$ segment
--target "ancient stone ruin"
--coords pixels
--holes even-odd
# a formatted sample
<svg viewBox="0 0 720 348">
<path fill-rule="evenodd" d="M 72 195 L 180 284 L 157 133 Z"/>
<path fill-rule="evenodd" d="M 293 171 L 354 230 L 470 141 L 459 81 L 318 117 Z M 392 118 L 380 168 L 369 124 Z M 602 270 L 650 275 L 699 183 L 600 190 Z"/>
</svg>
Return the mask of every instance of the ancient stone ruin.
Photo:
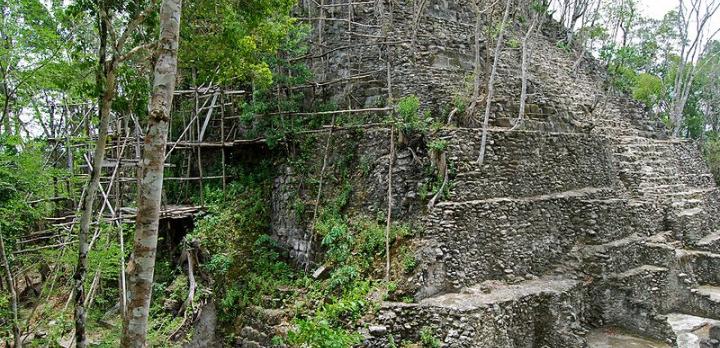
<svg viewBox="0 0 720 348">
<path fill-rule="evenodd" d="M 517 113 L 520 87 L 520 51 L 506 46 L 501 56 L 485 161 L 478 165 L 481 129 L 471 120 L 457 120 L 455 126 L 438 131 L 433 137 L 448 142 L 444 153 L 453 170 L 449 196 L 427 211 L 417 192 L 423 175 L 412 157 L 430 155 L 411 146 L 399 147 L 393 177 L 394 214 L 400 219 L 419 219 L 423 222 L 415 253 L 420 265 L 406 280 L 415 303 L 385 302 L 371 325 L 366 345 L 376 347 L 388 345 L 388 338 L 417 340 L 425 327 L 449 347 L 606 347 L 611 341 L 638 343 L 645 347 L 716 347 L 720 312 L 720 243 L 718 190 L 694 143 L 667 137 L 652 115 L 626 96 L 608 92 L 602 66 L 592 58 L 582 58 L 576 69 L 576 54 L 557 48 L 562 29 L 550 22 L 532 40 L 527 119 L 519 129 L 510 130 Z M 336 81 L 326 87 L 327 97 L 351 108 L 381 107 L 389 96 L 419 95 L 425 109 L 446 118 L 452 96 L 465 93 L 473 72 L 475 43 L 485 53 L 485 42 L 474 42 L 475 15 L 465 1 L 350 2 L 342 0 L 305 5 L 315 19 L 313 40 L 324 48 L 314 50 L 313 71 L 325 81 Z M 389 135 L 384 131 L 367 131 L 356 150 L 358 158 L 372 158 L 369 176 L 353 204 L 370 212 L 384 209 Z M 308 233 L 293 220 L 283 199 L 273 199 L 273 224 L 276 238 L 290 247 L 292 255 L 303 263 L 312 258 L 313 252 Z M 295 176 L 289 170 L 275 181 L 274 197 L 281 198 Z M 510 37 L 523 31 L 519 25 L 510 29 Z"/>
</svg>

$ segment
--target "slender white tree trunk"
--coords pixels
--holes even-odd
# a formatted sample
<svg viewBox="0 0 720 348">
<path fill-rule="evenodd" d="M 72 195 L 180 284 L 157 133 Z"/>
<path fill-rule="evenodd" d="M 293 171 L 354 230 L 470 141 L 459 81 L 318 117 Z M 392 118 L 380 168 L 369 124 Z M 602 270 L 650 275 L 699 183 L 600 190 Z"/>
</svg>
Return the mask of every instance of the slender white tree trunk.
<svg viewBox="0 0 720 348">
<path fill-rule="evenodd" d="M 521 92 L 519 109 L 518 113 L 518 117 L 512 128 L 513 130 L 520 126 L 524 120 L 527 94 L 528 66 L 531 52 L 528 45 L 528 41 L 532 34 L 542 14 L 536 13 L 533 18 L 526 33 L 522 39 L 522 50 L 521 54 L 522 58 L 521 67 Z"/>
<path fill-rule="evenodd" d="M 13 318 L 12 319 L 12 327 L 15 345 L 16 348 L 22 348 L 23 344 L 19 327 L 17 293 L 15 289 L 15 284 L 6 254 L 6 251 L 3 238 L 0 230 L 0 258 L 3 264 L 6 275 L 5 279 L 7 283 L 7 286 L 11 296 L 11 302 Z"/>
<path fill-rule="evenodd" d="M 138 199 L 138 205 L 132 264 L 128 267 L 129 275 L 128 283 L 129 297 L 127 313 L 124 319 L 122 342 L 122 347 L 145 347 L 157 245 L 160 207 L 163 182 L 163 173 L 170 112 L 176 80 L 179 33 L 182 0 L 164 0 L 160 12 L 160 34 L 157 59 L 154 70 L 153 89 L 149 107 L 149 116 L 148 127 L 145 137 L 142 164 L 142 177 Z"/>
<path fill-rule="evenodd" d="M 97 80 L 102 89 L 102 94 L 99 99 L 99 118 L 98 133 L 94 151 L 92 168 L 90 168 L 90 178 L 85 189 L 86 193 L 82 201 L 80 223 L 80 230 L 78 234 L 78 259 L 74 275 L 74 294 L 75 305 L 74 309 L 75 329 L 75 343 L 77 348 L 87 347 L 87 339 L 85 331 L 85 294 L 84 283 L 87 270 L 87 259 L 90 245 L 88 240 L 94 209 L 94 201 L 98 190 L 106 148 L 111 107 L 116 88 L 115 75 L 116 62 L 114 58 L 106 62 L 107 38 L 107 31 L 106 22 L 100 19 L 101 43 L 99 56 L 100 71 Z"/>
<path fill-rule="evenodd" d="M 478 159 L 479 164 L 483 164 L 486 149 L 487 131 L 489 120 L 492 101 L 494 94 L 494 82 L 497 72 L 497 66 L 499 61 L 499 57 L 502 49 L 504 32 L 510 9 L 511 0 L 506 0 L 505 8 L 497 39 L 494 55 L 492 69 L 488 81 L 487 95 L 485 113 L 483 123 L 481 143 L 480 153 Z"/>
</svg>

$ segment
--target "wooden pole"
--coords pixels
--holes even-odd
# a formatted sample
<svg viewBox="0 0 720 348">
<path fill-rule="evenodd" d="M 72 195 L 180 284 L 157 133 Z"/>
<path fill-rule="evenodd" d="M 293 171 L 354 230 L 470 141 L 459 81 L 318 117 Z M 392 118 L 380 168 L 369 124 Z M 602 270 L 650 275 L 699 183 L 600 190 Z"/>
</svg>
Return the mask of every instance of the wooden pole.
<svg viewBox="0 0 720 348">
<path fill-rule="evenodd" d="M 200 178 L 199 183 L 199 193 L 200 205 L 204 207 L 204 193 L 202 175 L 203 177 L 202 168 L 202 160 L 201 147 L 198 146 L 196 150 L 197 159 L 197 163 L 198 173 Z M 199 101 L 198 88 L 194 88 L 194 114 L 196 129 L 196 139 L 200 142 L 201 133 L 201 129 L 199 117 Z M 196 70 L 194 67 L 192 71 L 193 77 L 193 82 L 194 86 L 197 86 L 197 75 Z"/>
<path fill-rule="evenodd" d="M 18 315 L 18 306 L 17 295 L 11 269 L 10 269 L 5 247 L 4 240 L 2 236 L 2 231 L 0 231 L 0 256 L 2 259 L 3 265 L 5 269 L 6 275 L 5 279 L 7 282 L 8 289 L 10 290 L 12 311 L 13 318 L 12 319 L 13 323 L 12 325 L 13 333 L 15 341 L 15 347 L 22 348 L 22 342 L 19 328 Z"/>
<path fill-rule="evenodd" d="M 223 144 L 221 150 L 221 156 L 222 178 L 223 200 L 224 202 L 226 199 L 226 171 L 225 164 L 226 166 L 225 141 L 225 128 L 224 124 L 225 116 L 225 107 L 224 90 L 220 90 L 220 97 L 221 101 L 220 119 L 221 143 Z"/>
</svg>

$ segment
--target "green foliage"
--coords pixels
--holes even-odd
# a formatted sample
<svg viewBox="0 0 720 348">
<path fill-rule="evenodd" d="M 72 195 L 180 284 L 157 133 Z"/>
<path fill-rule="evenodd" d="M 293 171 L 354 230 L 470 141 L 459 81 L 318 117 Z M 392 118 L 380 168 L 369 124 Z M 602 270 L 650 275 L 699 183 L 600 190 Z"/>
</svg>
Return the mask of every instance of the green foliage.
<svg viewBox="0 0 720 348">
<path fill-rule="evenodd" d="M 295 322 L 297 329 L 288 333 L 288 342 L 293 345 L 323 348 L 344 348 L 353 346 L 362 342 L 362 335 L 355 333 L 349 333 L 345 330 L 331 326 L 327 320 L 310 320 L 299 320 Z"/>
<path fill-rule="evenodd" d="M 301 89 L 294 89 L 290 87 L 306 84 L 313 76 L 303 60 L 294 61 L 289 58 L 305 55 L 308 49 L 309 25 L 291 25 L 276 50 L 282 53 L 262 55 L 263 65 L 273 72 L 271 81 L 264 77 L 262 83 L 256 80 L 252 87 L 252 96 L 240 105 L 241 119 L 247 128 L 247 138 L 264 137 L 271 149 L 276 147 L 282 140 L 293 136 L 296 132 L 319 127 L 321 120 L 311 117 L 293 117 L 287 118 L 277 117 L 277 113 L 286 113 L 299 112 L 305 105 L 305 95 Z M 317 105 L 306 111 L 320 111 L 331 106 Z M 276 94 L 278 90 L 288 91 L 282 95 Z M 230 50 L 227 54 L 234 55 Z"/>
<path fill-rule="evenodd" d="M 413 95 L 405 97 L 398 101 L 397 107 L 397 111 L 400 116 L 403 120 L 408 120 L 417 117 L 420 105 L 419 98 Z"/>
<path fill-rule="evenodd" d="M 397 348 L 397 343 L 396 345 L 394 337 L 392 334 L 388 336 L 388 341 L 387 348 Z"/>
<path fill-rule="evenodd" d="M 402 263 L 404 273 L 409 274 L 413 272 L 417 266 L 417 261 L 413 253 L 405 247 L 402 247 L 399 251 L 400 258 Z"/>
<path fill-rule="evenodd" d="M 432 331 L 429 327 L 422 327 L 420 334 L 420 339 L 421 343 L 424 348 L 440 348 L 441 344 L 440 340 L 435 337 Z"/>
<path fill-rule="evenodd" d="M 35 142 L 21 142 L 18 137 L 8 136 L 0 136 L 0 230 L 9 251 L 13 249 L 17 237 L 33 227 L 39 219 L 47 215 L 53 205 L 47 203 L 29 204 L 29 200 L 39 200 L 50 197 L 53 193 L 53 178 L 56 172 L 46 170 L 44 166 L 45 158 L 41 143 Z"/>
<path fill-rule="evenodd" d="M 206 197 L 209 212 L 203 219 L 199 220 L 193 234 L 201 240 L 204 246 L 213 251 L 213 254 L 223 254 L 231 258 L 241 257 L 250 253 L 250 245 L 242 245 L 244 241 L 257 239 L 260 235 L 266 232 L 269 226 L 269 210 L 265 200 L 269 197 L 271 188 L 271 180 L 270 163 L 265 162 L 256 167 L 250 167 L 238 170 L 237 179 L 228 184 L 226 196 L 233 199 L 229 201 L 223 202 L 221 189 L 211 190 Z"/>
<path fill-rule="evenodd" d="M 390 121 L 397 127 L 406 134 L 410 134 L 414 132 L 421 132 L 426 131 L 432 122 L 432 118 L 427 114 L 420 114 L 420 100 L 415 95 L 410 95 L 399 100 L 397 104 L 397 111 L 395 117 Z"/>
<path fill-rule="evenodd" d="M 347 265 L 341 267 L 333 272 L 329 280 L 329 284 L 330 288 L 334 289 L 344 289 L 353 284 L 354 281 L 359 278 L 360 274 L 356 266 L 351 265 Z"/>
<path fill-rule="evenodd" d="M 432 180 L 424 182 L 420 186 L 418 190 L 418 194 L 421 199 L 425 200 L 429 199 L 435 195 L 442 187 L 442 182 L 444 178 L 435 176 Z M 449 180 L 442 192 L 441 197 L 445 197 L 449 194 L 453 184 L 451 180 Z"/>
<path fill-rule="evenodd" d="M 530 5 L 530 9 L 535 13 L 539 15 L 546 15 L 548 10 L 550 7 L 550 2 L 543 1 L 539 0 L 533 0 Z M 552 13 L 547 16 L 552 17 Z"/>
<path fill-rule="evenodd" d="M 556 47 L 563 50 L 564 51 L 569 53 L 570 51 L 571 53 L 571 46 L 563 40 L 561 40 L 556 42 Z"/>
<path fill-rule="evenodd" d="M 12 315 L 11 301 L 9 292 L 0 293 L 0 318 L 4 318 L 0 320 L 0 337 L 12 337 L 12 330 L 10 320 L 13 314 Z"/>
<path fill-rule="evenodd" d="M 341 263 L 345 262 L 349 258 L 354 242 L 354 237 L 349 233 L 347 225 L 342 221 L 335 219 L 329 220 L 322 220 L 315 226 L 322 236 L 324 231 L 325 236 L 322 240 L 322 245 L 327 248 L 326 258 L 332 262 Z"/>
<path fill-rule="evenodd" d="M 663 97 L 663 83 L 661 79 L 654 75 L 646 73 L 642 73 L 637 76 L 634 85 L 632 89 L 632 93 L 634 98 L 644 103 L 649 108 L 656 106 Z"/>
<path fill-rule="evenodd" d="M 468 103 L 468 97 L 463 95 L 457 94 L 453 96 L 452 101 L 453 106 L 457 109 L 457 113 L 462 115 L 465 111 L 467 107 Z"/>
<path fill-rule="evenodd" d="M 268 58 L 278 50 L 293 27 L 294 21 L 290 16 L 290 11 L 295 2 L 287 0 L 256 0 L 248 1 L 226 0 L 217 1 L 201 0 L 186 3 L 183 7 L 183 14 L 181 30 L 180 63 L 197 68 L 200 81 L 210 81 L 217 71 L 221 83 L 226 83 L 238 79 L 254 81 L 257 87 L 268 87 L 272 82 L 272 74 Z"/>
<path fill-rule="evenodd" d="M 445 151 L 448 145 L 448 144 L 447 140 L 441 139 L 433 139 L 427 145 L 429 149 L 437 152 L 441 152 Z"/>
<path fill-rule="evenodd" d="M 716 183 L 720 184 L 720 137 L 715 133 L 711 133 L 706 140 L 703 145 L 703 152 L 705 159 L 716 182 Z"/>
</svg>

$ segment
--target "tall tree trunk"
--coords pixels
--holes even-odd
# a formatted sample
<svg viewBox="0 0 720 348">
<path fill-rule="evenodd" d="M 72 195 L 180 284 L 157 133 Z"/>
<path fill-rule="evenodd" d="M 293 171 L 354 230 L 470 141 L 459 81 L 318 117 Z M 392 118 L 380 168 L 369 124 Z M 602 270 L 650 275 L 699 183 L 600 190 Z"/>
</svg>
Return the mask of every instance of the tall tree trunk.
<svg viewBox="0 0 720 348">
<path fill-rule="evenodd" d="M 154 69 L 153 90 L 149 108 L 148 128 L 145 136 L 142 166 L 142 179 L 139 194 L 132 264 L 128 267 L 129 275 L 128 283 L 129 297 L 127 313 L 124 319 L 122 342 L 123 347 L 145 347 L 158 235 L 159 218 L 163 180 L 163 173 L 169 118 L 176 78 L 180 20 L 182 0 L 164 0 L 160 12 L 160 35 L 158 47 L 158 57 Z"/>
<path fill-rule="evenodd" d="M 3 90 L 4 100 L 1 118 L 0 123 L 4 129 L 4 134 L 9 135 L 11 131 L 10 120 L 10 101 L 11 95 L 9 87 L 8 88 L 7 73 L 3 70 Z"/>
<path fill-rule="evenodd" d="M 107 41 L 108 29 L 105 21 L 99 18 L 100 36 L 99 63 L 99 70 L 96 82 L 101 89 L 101 94 L 99 98 L 99 114 L 98 137 L 96 141 L 93 159 L 93 165 L 90 171 L 90 177 L 86 187 L 85 194 L 81 208 L 80 229 L 78 239 L 78 259 L 74 276 L 75 322 L 75 340 L 77 348 L 83 348 L 87 346 L 87 340 L 85 332 L 85 321 L 86 315 L 84 302 L 85 298 L 84 283 L 87 270 L 87 259 L 89 248 L 88 240 L 94 209 L 94 201 L 96 197 L 102 171 L 102 164 L 104 160 L 111 106 L 114 97 L 116 84 L 115 79 L 115 70 L 116 64 L 114 60 L 107 61 Z"/>
<path fill-rule="evenodd" d="M 13 318 L 12 319 L 12 328 L 16 348 L 22 348 L 23 344 L 19 327 L 17 295 L 11 269 L 6 255 L 6 251 L 3 238 L 0 230 L 0 258 L 3 264 L 6 275 L 5 279 L 7 282 L 7 286 L 10 292 Z"/>
</svg>

